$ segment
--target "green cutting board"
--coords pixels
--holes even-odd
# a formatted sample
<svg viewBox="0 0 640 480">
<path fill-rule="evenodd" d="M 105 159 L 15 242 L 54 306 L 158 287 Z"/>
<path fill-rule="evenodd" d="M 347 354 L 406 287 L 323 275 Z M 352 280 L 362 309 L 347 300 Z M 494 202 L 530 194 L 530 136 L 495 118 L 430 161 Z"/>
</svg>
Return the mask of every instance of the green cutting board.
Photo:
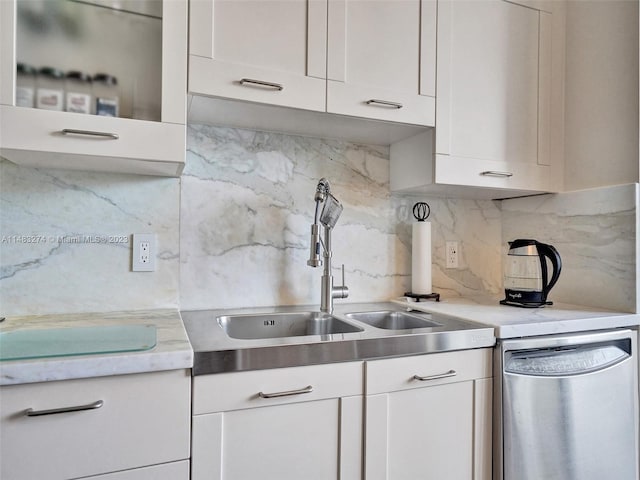
<svg viewBox="0 0 640 480">
<path fill-rule="evenodd" d="M 30 359 L 52 357 L 99 354 L 149 350 L 155 347 L 157 341 L 156 334 L 156 327 L 151 325 L 116 325 L 112 326 L 100 326 L 45 329 L 30 329 L 0 332 L 0 361 L 7 360 Z"/>
</svg>

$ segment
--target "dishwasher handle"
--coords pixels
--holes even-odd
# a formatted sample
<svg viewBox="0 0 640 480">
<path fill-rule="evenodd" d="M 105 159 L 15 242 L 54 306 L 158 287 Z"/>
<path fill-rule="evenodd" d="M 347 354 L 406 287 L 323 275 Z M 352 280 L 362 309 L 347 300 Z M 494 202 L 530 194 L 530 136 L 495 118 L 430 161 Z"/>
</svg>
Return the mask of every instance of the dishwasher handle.
<svg viewBox="0 0 640 480">
<path fill-rule="evenodd" d="M 581 345 L 572 347 L 539 349 L 507 352 L 505 357 L 504 372 L 508 374 L 551 377 L 558 376 L 578 375 L 596 372 L 613 366 L 631 358 L 630 340 L 623 340 L 607 344 L 591 345 Z"/>
</svg>

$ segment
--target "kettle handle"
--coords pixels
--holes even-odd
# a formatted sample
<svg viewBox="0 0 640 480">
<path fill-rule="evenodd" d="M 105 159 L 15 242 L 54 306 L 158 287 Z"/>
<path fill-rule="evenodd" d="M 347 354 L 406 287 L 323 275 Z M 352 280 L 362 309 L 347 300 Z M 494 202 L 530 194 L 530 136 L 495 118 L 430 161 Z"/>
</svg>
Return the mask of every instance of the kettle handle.
<svg viewBox="0 0 640 480">
<path fill-rule="evenodd" d="M 549 258 L 553 267 L 553 272 L 551 278 L 547 284 L 543 286 L 544 297 L 546 298 L 547 294 L 556 283 L 559 278 L 562 267 L 562 262 L 558 251 L 551 245 L 539 243 L 537 245 L 538 252 L 543 256 Z M 546 265 L 543 265 L 543 272 L 546 271 Z"/>
</svg>

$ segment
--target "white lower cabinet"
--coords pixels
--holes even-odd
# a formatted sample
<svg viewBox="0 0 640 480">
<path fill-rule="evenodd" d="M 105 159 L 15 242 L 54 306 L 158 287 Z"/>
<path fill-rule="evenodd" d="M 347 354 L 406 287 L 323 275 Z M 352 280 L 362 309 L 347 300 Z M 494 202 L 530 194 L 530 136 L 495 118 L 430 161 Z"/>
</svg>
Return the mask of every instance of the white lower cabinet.
<svg viewBox="0 0 640 480">
<path fill-rule="evenodd" d="M 100 478 L 112 480 L 187 480 L 189 471 L 190 411 L 190 376 L 186 370 L 172 371 L 4 386 L 0 390 L 0 476 L 3 480 L 72 479 L 104 474 Z"/>
<path fill-rule="evenodd" d="M 192 480 L 234 479 L 238 480 L 256 478 L 263 480 L 310 479 L 324 480 L 335 479 L 345 480 L 362 478 L 362 460 L 363 367 L 361 362 L 300 367 L 199 376 L 194 377 L 194 415 L 192 429 Z"/>
<path fill-rule="evenodd" d="M 451 480 L 491 480 L 492 407 L 491 350 L 483 349 L 366 362 L 365 480 L 412 480 L 416 479 Z"/>
<path fill-rule="evenodd" d="M 264 480 L 308 479 L 427 480 L 492 480 L 492 362 L 491 349 L 472 350 L 368 361 L 197 376 L 193 378 L 192 480 L 241 480 L 257 478 Z"/>
</svg>

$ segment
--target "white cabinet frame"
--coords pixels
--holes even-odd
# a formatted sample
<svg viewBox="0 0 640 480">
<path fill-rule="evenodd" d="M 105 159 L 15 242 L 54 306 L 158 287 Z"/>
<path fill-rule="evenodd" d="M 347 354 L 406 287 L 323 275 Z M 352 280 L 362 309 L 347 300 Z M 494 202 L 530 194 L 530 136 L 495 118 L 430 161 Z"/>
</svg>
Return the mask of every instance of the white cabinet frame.
<svg viewBox="0 0 640 480">
<path fill-rule="evenodd" d="M 16 46 L 17 0 L 3 0 L 0 5 L 0 153 L 9 160 L 21 165 L 45 168 L 54 168 L 167 176 L 179 176 L 184 168 L 186 151 L 186 94 L 187 50 L 187 0 L 164 0 L 163 5 L 162 30 L 162 82 L 161 121 L 157 122 L 62 112 L 55 112 L 15 106 L 16 72 Z M 73 130 L 96 132 L 104 135 L 65 133 Z"/>
</svg>

